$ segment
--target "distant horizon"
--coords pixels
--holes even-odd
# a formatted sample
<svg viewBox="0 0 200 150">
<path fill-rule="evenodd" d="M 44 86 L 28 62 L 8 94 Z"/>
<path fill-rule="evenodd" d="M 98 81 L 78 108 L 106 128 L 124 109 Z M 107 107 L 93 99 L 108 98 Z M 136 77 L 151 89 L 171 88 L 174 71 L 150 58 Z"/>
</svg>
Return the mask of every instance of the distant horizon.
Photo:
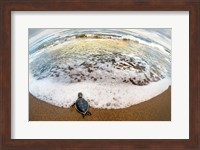
<svg viewBox="0 0 200 150">
<path fill-rule="evenodd" d="M 47 40 L 51 40 L 54 38 L 59 39 L 58 36 L 63 34 L 63 36 L 66 35 L 70 35 L 84 33 L 111 33 L 124 36 L 125 35 L 133 36 L 136 37 L 140 34 L 151 40 L 156 41 L 158 35 L 159 38 L 162 39 L 162 44 L 168 45 L 168 47 L 166 48 L 170 49 L 171 43 L 171 29 L 159 28 L 149 28 L 141 29 L 143 28 L 137 29 L 130 29 L 122 28 L 124 29 L 118 28 L 79 28 L 71 29 L 73 28 L 68 29 L 62 28 L 61 29 L 57 28 L 48 29 L 40 28 L 30 28 L 29 31 L 29 51 L 31 52 L 36 50 L 36 48 L 43 44 L 44 39 L 47 38 Z M 166 43 L 166 42 L 168 38 L 168 43 Z M 52 37 L 48 37 L 51 35 L 52 35 Z M 62 33 L 65 32 L 65 34 Z M 154 35 L 154 36 L 151 35 L 155 34 Z"/>
<path fill-rule="evenodd" d="M 132 28 L 133 29 L 143 29 L 151 31 L 155 31 L 159 32 L 163 34 L 169 38 L 171 38 L 171 28 Z M 29 39 L 45 30 L 50 29 L 58 29 L 56 30 L 63 29 L 68 29 L 66 28 L 29 28 Z M 128 29 L 126 28 L 91 28 L 94 29 Z M 73 30 L 74 29 L 92 29 L 90 28 L 69 28 Z M 130 29 L 131 29 L 131 28 L 127 28 Z"/>
</svg>

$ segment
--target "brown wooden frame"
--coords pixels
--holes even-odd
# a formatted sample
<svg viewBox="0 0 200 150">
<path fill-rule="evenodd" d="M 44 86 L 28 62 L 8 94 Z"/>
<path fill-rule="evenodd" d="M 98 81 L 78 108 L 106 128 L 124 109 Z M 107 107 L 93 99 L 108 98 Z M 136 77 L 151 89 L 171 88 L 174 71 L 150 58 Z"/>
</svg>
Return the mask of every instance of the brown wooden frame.
<svg viewBox="0 0 200 150">
<path fill-rule="evenodd" d="M 141 1 L 137 0 L 108 0 L 104 1 L 96 0 L 1 0 L 0 3 L 0 72 L 0 80 L 1 84 L 0 89 L 0 114 L 1 120 L 0 125 L 0 149 L 15 149 L 24 150 L 37 148 L 38 149 L 135 149 L 200 149 L 200 87 L 199 89 L 200 81 L 200 9 L 200 0 L 165 0 L 145 0 Z M 189 139 L 187 140 L 180 139 L 172 140 L 130 140 L 64 140 L 29 140 L 25 139 L 21 140 L 17 140 L 11 139 L 11 11 L 189 11 L 189 24 L 190 22 L 189 31 L 189 73 Z"/>
</svg>

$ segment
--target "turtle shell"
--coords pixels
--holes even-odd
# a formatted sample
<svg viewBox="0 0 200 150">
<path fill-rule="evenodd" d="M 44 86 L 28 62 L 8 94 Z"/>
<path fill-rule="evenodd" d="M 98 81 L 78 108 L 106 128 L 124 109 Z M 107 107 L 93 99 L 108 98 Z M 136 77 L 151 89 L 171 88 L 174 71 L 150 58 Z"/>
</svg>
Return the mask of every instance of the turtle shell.
<svg viewBox="0 0 200 150">
<path fill-rule="evenodd" d="M 88 110 L 88 106 L 89 108 L 88 102 L 82 98 L 80 98 L 76 101 L 75 106 L 77 110 L 78 111 L 83 114 L 87 114 L 86 113 Z"/>
</svg>

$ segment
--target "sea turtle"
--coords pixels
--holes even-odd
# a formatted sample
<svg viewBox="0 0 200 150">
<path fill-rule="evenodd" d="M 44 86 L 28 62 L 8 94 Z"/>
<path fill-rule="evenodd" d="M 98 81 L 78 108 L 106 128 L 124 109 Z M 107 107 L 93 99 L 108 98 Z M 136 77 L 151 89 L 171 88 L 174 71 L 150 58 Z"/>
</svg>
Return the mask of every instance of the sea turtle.
<svg viewBox="0 0 200 150">
<path fill-rule="evenodd" d="M 80 91 L 78 94 L 78 98 L 75 103 L 76 104 L 74 104 L 77 111 L 82 114 L 83 118 L 84 118 L 85 115 L 91 115 L 91 113 L 87 110 L 89 109 L 89 105 L 87 101 L 83 98 L 83 95 Z"/>
</svg>

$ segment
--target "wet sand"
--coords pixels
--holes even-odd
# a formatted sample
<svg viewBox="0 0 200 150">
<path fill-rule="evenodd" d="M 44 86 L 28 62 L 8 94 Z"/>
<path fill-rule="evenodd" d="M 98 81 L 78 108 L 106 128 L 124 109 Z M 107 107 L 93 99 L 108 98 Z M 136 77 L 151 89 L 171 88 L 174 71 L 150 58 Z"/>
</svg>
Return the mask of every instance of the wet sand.
<svg viewBox="0 0 200 150">
<path fill-rule="evenodd" d="M 85 116 L 85 118 L 83 118 L 81 114 L 80 114 L 76 111 L 75 107 L 65 108 L 58 107 L 47 103 L 43 101 L 39 100 L 30 94 L 29 95 L 29 121 L 170 121 L 171 119 L 171 87 L 169 87 L 166 91 L 159 95 L 153 98 L 152 99 L 130 107 L 122 109 L 109 109 L 111 110 L 105 109 L 98 109 L 90 108 L 89 111 L 93 114 L 90 116 Z"/>
</svg>

